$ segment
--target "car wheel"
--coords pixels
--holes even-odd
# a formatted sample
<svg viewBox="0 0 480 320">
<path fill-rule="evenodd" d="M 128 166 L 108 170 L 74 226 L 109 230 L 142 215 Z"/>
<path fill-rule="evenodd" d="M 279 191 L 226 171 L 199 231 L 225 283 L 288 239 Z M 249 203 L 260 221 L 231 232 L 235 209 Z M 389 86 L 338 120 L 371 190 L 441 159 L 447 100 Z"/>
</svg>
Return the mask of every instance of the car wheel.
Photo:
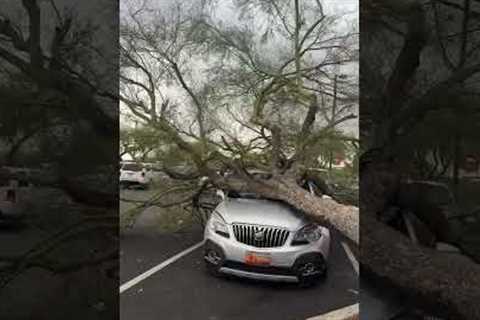
<svg viewBox="0 0 480 320">
<path fill-rule="evenodd" d="M 318 256 L 307 256 L 303 259 L 299 259 L 296 264 L 294 269 L 296 274 L 299 281 L 299 286 L 303 288 L 307 288 L 315 286 L 321 282 L 326 279 L 327 273 L 327 263 L 322 257 Z"/>
<path fill-rule="evenodd" d="M 214 246 L 210 246 L 206 245 L 204 248 L 204 259 L 207 272 L 212 275 L 218 278 L 221 274 L 219 271 L 223 263 L 224 257 L 223 253 Z"/>
</svg>

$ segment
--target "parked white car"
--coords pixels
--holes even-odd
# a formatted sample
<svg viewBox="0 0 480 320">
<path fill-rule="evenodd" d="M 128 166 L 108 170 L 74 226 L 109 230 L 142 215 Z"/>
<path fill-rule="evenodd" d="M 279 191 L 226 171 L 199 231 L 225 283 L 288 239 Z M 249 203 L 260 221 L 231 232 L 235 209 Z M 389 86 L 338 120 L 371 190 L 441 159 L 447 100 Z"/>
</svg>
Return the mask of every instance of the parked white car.
<svg viewBox="0 0 480 320">
<path fill-rule="evenodd" d="M 139 186 L 144 189 L 147 189 L 152 181 L 152 172 L 145 167 L 141 164 L 133 163 L 126 163 L 121 166 L 120 173 L 120 186 L 122 187 Z"/>
</svg>

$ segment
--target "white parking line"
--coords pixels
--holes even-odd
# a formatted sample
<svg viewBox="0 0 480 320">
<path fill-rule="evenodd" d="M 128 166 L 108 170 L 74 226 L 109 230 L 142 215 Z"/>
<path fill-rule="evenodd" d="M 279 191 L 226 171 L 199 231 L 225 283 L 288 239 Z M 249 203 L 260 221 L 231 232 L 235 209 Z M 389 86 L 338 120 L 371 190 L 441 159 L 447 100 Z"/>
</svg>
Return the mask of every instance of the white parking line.
<svg viewBox="0 0 480 320">
<path fill-rule="evenodd" d="M 170 258 L 166 260 L 154 267 L 134 278 L 128 281 L 120 286 L 120 294 L 132 287 L 151 276 L 162 269 L 183 257 L 184 256 L 195 250 L 203 245 L 204 241 L 202 241 L 192 246 Z"/>
<path fill-rule="evenodd" d="M 358 303 L 347 307 L 335 310 L 326 314 L 321 315 L 309 318 L 306 320 L 347 320 L 358 319 L 359 311 L 359 305 Z"/>
<path fill-rule="evenodd" d="M 358 262 L 350 248 L 345 242 L 341 242 L 342 245 L 347 255 L 347 256 L 351 262 L 354 269 L 357 275 L 359 274 L 359 266 Z"/>
</svg>

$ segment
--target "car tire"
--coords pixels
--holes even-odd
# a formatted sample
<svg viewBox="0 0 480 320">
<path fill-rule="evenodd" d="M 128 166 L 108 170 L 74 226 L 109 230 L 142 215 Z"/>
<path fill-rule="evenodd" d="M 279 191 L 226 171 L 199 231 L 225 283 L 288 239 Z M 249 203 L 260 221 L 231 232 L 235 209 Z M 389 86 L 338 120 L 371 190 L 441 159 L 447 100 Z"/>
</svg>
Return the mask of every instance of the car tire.
<svg viewBox="0 0 480 320">
<path fill-rule="evenodd" d="M 317 285 L 325 280 L 327 276 L 328 266 L 326 261 L 323 257 L 319 255 L 314 255 L 308 254 L 298 259 L 294 267 L 294 271 L 297 275 L 299 282 L 299 287 L 304 288 L 308 288 L 313 287 Z M 320 273 L 310 275 L 305 275 L 305 267 L 310 264 L 316 267 L 312 270 Z"/>
<path fill-rule="evenodd" d="M 207 272 L 211 275 L 220 278 L 221 274 L 219 270 L 221 267 L 225 258 L 223 251 L 216 245 L 211 242 L 207 242 L 204 247 L 204 259 Z M 210 262 L 209 259 L 213 261 L 217 261 L 216 263 Z M 206 258 L 209 257 L 211 258 Z"/>
</svg>

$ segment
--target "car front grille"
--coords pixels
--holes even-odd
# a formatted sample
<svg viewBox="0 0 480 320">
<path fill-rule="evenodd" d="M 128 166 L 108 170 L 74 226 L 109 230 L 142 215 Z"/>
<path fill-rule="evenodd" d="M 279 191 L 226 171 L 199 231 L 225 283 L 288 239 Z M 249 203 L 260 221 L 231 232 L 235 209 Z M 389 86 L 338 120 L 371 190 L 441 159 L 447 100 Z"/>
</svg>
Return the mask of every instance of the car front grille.
<svg viewBox="0 0 480 320">
<path fill-rule="evenodd" d="M 242 224 L 233 224 L 233 230 L 236 240 L 242 243 L 256 247 L 269 248 L 276 247 L 280 247 L 284 245 L 289 235 L 289 231 L 284 229 L 272 227 L 254 225 Z"/>
</svg>

